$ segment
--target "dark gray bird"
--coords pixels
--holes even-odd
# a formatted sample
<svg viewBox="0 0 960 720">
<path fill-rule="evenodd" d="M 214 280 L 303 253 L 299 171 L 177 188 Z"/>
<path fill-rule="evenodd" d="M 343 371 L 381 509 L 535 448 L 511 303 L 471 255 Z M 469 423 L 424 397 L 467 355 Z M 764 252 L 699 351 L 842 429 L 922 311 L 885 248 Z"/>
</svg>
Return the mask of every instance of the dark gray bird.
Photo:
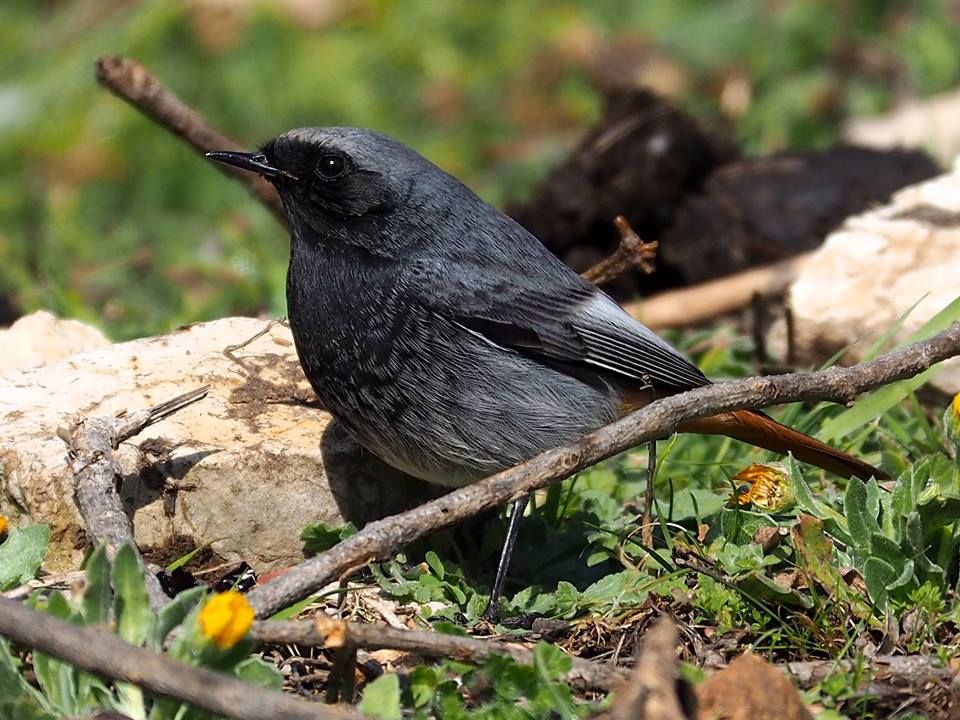
<svg viewBox="0 0 960 720">
<path fill-rule="evenodd" d="M 656 398 L 709 384 L 700 370 L 596 287 L 563 264 L 520 225 L 479 198 L 463 184 L 402 143 L 377 132 L 352 128 L 305 128 L 286 132 L 254 153 L 209 152 L 212 159 L 261 174 L 276 186 L 289 222 L 292 246 L 287 283 L 288 315 L 301 365 L 320 400 L 362 445 L 392 465 L 427 481 L 452 486 L 470 483 L 595 430 Z M 726 435 L 796 457 L 847 477 L 883 476 L 877 468 L 751 411 L 738 411 L 693 422 L 682 430 Z"/>
</svg>

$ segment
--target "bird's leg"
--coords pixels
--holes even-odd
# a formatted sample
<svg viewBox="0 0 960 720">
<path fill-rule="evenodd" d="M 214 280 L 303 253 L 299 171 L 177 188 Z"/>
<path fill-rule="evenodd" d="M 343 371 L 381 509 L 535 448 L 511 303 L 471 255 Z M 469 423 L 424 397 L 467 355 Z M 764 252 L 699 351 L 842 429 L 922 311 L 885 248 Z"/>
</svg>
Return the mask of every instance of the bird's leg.
<svg viewBox="0 0 960 720">
<path fill-rule="evenodd" d="M 528 494 L 513 504 L 508 530 L 498 563 L 497 573 L 488 603 L 482 615 L 484 619 L 493 622 L 498 618 L 502 593 L 511 557 L 516 540 L 521 520 L 530 498 Z"/>
<path fill-rule="evenodd" d="M 655 439 L 648 443 L 648 462 L 644 509 L 642 517 L 641 538 L 647 548 L 653 548 L 653 534 L 652 511 L 654 499 L 654 481 L 656 466 L 656 453 L 657 447 Z M 649 378 L 645 376 L 645 386 L 651 391 L 651 402 L 656 400 L 656 393 L 652 383 Z"/>
<path fill-rule="evenodd" d="M 641 522 L 642 523 L 641 536 L 643 542 L 649 548 L 653 548 L 653 533 L 652 510 L 654 499 L 654 481 L 657 457 L 656 452 L 657 446 L 655 440 L 648 442 L 648 457 L 647 480 L 645 491 L 645 498 L 644 509 Z"/>
</svg>

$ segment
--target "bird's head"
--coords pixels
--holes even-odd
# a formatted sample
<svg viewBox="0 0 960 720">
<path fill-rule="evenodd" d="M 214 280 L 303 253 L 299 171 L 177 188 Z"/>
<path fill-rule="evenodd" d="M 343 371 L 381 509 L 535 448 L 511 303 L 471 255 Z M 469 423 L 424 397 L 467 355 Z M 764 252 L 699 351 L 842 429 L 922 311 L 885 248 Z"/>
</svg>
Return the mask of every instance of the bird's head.
<svg viewBox="0 0 960 720">
<path fill-rule="evenodd" d="M 355 244 L 374 246 L 385 252 L 402 240 L 402 227 L 398 226 L 405 218 L 428 208 L 434 201 L 462 188 L 458 182 L 411 149 L 393 138 L 371 130 L 333 127 L 329 128 L 304 128 L 288 131 L 251 153 L 228 151 L 206 153 L 208 158 L 259 174 L 276 186 L 293 231 L 326 239 L 334 238 Z M 384 233 L 391 227 L 401 233 Z"/>
</svg>

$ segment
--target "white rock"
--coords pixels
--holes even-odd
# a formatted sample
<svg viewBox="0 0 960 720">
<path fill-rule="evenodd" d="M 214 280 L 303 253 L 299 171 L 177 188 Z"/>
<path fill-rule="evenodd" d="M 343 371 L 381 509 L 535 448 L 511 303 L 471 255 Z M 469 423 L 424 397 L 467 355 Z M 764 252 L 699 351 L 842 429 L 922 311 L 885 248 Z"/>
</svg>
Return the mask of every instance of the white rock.
<svg viewBox="0 0 960 720">
<path fill-rule="evenodd" d="M 960 89 L 923 99 L 908 101 L 887 114 L 853 119 L 844 129 L 844 138 L 852 143 L 884 149 L 900 147 L 923 148 L 945 165 L 950 164 L 955 155 L 960 152 L 960 124 L 957 119 L 960 108 Z"/>
<path fill-rule="evenodd" d="M 198 546 L 206 543 L 227 560 L 243 558 L 262 571 L 300 560 L 299 531 L 313 520 L 338 525 L 349 519 L 359 526 L 368 519 L 411 506 L 424 497 L 422 484 L 401 476 L 358 447 L 324 410 L 301 404 L 314 398 L 297 362 L 289 330 L 280 325 L 236 353 L 238 363 L 225 356 L 226 347 L 243 342 L 264 328 L 265 320 L 230 318 L 184 328 L 168 335 L 134 341 L 73 355 L 50 366 L 0 374 L 0 513 L 12 518 L 15 525 L 41 521 L 51 524 L 53 552 L 47 558 L 50 569 L 75 568 L 85 543 L 82 523 L 74 504 L 72 477 L 66 465 L 65 446 L 55 432 L 77 414 L 102 416 L 150 407 L 203 384 L 211 387 L 207 398 L 150 427 L 122 445 L 117 454 L 124 472 L 122 495 L 134 513 L 135 536 L 141 548 L 162 548 L 188 540 Z"/>
<path fill-rule="evenodd" d="M 41 366 L 61 359 L 75 353 L 108 345 L 110 341 L 97 329 L 80 321 L 60 319 L 47 311 L 37 311 L 14 322 L 10 327 L 0 331 L 0 347 L 4 348 L 0 356 L 0 373 L 16 369 L 23 369 Z"/>
<path fill-rule="evenodd" d="M 887 205 L 848 219 L 843 227 L 832 233 L 801 271 L 788 290 L 788 303 L 794 314 L 796 350 L 802 361 L 818 363 L 849 346 L 845 361 L 855 361 L 906 312 L 915 305 L 895 337 L 903 340 L 960 295 L 960 172 L 955 171 L 899 191 Z M 953 359 L 932 383 L 944 392 L 954 393 L 960 390 L 960 364 Z M 771 330 L 771 344 L 782 352 L 785 345 L 785 324 L 780 323 Z"/>
</svg>

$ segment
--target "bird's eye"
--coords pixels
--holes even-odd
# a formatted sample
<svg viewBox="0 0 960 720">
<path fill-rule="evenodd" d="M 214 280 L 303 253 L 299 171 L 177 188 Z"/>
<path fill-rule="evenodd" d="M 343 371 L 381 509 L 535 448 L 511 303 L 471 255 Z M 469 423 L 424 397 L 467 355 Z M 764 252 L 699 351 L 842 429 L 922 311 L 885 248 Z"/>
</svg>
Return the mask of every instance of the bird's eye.
<svg viewBox="0 0 960 720">
<path fill-rule="evenodd" d="M 316 172 L 319 177 L 325 180 L 333 180 L 342 176 L 346 169 L 346 163 L 343 157 L 336 155 L 327 155 L 320 158 L 316 168 Z"/>
</svg>

